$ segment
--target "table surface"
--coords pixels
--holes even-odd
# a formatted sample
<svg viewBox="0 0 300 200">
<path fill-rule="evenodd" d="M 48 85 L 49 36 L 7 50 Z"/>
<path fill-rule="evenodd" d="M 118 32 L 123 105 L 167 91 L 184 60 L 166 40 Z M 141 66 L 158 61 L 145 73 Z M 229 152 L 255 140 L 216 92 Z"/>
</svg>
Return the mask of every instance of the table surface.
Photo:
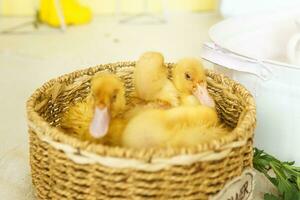
<svg viewBox="0 0 300 200">
<path fill-rule="evenodd" d="M 59 75 L 83 68 L 103 63 L 131 60 L 136 60 L 139 55 L 145 51 L 153 50 L 162 52 L 165 56 L 166 61 L 173 61 L 186 56 L 201 56 L 201 44 L 208 39 L 208 28 L 220 20 L 218 15 L 211 13 L 192 14 L 175 14 L 168 16 L 166 24 L 155 23 L 145 24 L 134 22 L 122 24 L 114 17 L 96 17 L 90 25 L 75 27 L 70 27 L 63 33 L 58 29 L 53 29 L 43 25 L 37 29 L 30 26 L 19 29 L 10 34 L 0 34 L 0 119 L 1 123 L 0 130 L 0 170 L 0 193 L 2 198 L 8 200 L 33 199 L 28 156 L 28 140 L 25 110 L 25 102 L 32 92 L 44 82 Z M 31 18 L 8 18 L 0 17 L 0 31 L 6 28 L 12 27 L 31 20 Z M 254 199 L 261 199 L 262 193 L 270 190 L 270 186 L 260 175 L 256 182 L 257 189 Z"/>
</svg>

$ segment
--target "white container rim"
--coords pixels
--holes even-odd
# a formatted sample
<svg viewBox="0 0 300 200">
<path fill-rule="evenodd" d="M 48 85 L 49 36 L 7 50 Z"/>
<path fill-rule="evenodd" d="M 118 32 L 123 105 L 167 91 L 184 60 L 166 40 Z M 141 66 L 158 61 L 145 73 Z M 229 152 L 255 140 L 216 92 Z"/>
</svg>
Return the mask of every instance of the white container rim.
<svg viewBox="0 0 300 200">
<path fill-rule="evenodd" d="M 262 59 L 264 58 L 259 59 L 255 58 L 237 51 L 237 50 L 232 48 L 229 46 L 225 45 L 220 37 L 218 37 L 216 33 L 220 30 L 220 27 L 226 27 L 227 24 L 234 24 L 235 21 L 246 21 L 250 19 L 261 19 L 263 18 L 271 20 L 275 19 L 274 15 L 275 16 L 283 18 L 287 18 L 293 16 L 300 16 L 300 13 L 298 8 L 297 10 L 293 10 L 288 12 L 283 12 L 272 14 L 258 14 L 253 16 L 249 15 L 242 16 L 238 17 L 229 18 L 222 21 L 212 26 L 208 31 L 210 40 L 214 43 L 217 48 L 227 54 L 232 54 L 251 62 L 263 63 L 275 65 L 279 67 L 287 68 L 291 68 L 295 70 L 300 70 L 300 65 L 296 65 L 280 61 L 278 61 L 270 59 Z M 208 46 L 212 47 L 212 45 L 205 42 L 204 46 Z M 261 22 L 264 23 L 266 22 Z"/>
</svg>

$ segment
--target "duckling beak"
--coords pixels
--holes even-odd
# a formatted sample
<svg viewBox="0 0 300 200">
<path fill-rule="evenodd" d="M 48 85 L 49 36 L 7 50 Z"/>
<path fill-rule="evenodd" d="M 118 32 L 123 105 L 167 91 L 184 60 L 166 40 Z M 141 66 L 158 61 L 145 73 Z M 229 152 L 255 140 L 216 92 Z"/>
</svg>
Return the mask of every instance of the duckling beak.
<svg viewBox="0 0 300 200">
<path fill-rule="evenodd" d="M 201 104 L 209 107 L 215 107 L 215 103 L 211 96 L 210 96 L 208 92 L 206 83 L 200 83 L 202 84 L 197 84 L 197 85 L 193 93 L 195 97 L 199 100 Z"/>
<path fill-rule="evenodd" d="M 94 115 L 89 128 L 91 135 L 95 138 L 100 138 L 104 136 L 105 136 L 108 131 L 109 128 L 110 118 L 107 107 L 100 108 L 96 106 L 94 113 Z"/>
</svg>

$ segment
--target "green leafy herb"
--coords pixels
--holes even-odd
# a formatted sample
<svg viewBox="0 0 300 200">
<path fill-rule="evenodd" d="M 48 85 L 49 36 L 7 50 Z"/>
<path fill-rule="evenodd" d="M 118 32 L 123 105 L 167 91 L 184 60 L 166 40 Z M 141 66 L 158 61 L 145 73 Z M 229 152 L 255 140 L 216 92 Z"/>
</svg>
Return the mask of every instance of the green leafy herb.
<svg viewBox="0 0 300 200">
<path fill-rule="evenodd" d="M 255 169 L 263 173 L 278 190 L 279 194 L 278 196 L 271 194 L 265 194 L 264 197 L 265 200 L 300 200 L 300 167 L 294 166 L 294 162 L 283 162 L 270 155 L 266 153 L 262 150 L 255 148 L 254 155 L 253 164 Z M 270 170 L 274 171 L 275 177 L 269 175 Z"/>
<path fill-rule="evenodd" d="M 264 196 L 264 200 L 281 200 L 281 198 L 276 196 L 272 194 L 266 193 Z"/>
</svg>

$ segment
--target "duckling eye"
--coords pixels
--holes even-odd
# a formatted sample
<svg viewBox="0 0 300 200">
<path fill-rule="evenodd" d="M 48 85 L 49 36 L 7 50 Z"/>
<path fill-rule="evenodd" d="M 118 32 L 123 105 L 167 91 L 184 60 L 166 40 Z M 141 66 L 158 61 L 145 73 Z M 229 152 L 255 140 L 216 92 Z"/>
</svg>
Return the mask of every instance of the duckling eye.
<svg viewBox="0 0 300 200">
<path fill-rule="evenodd" d="M 185 73 L 185 79 L 187 80 L 191 80 L 191 76 L 187 73 Z"/>
<path fill-rule="evenodd" d="M 112 98 L 112 101 L 115 101 L 116 100 L 118 96 L 118 92 L 120 91 L 117 90 L 115 91 L 114 92 L 111 98 Z"/>
<path fill-rule="evenodd" d="M 117 96 L 115 93 L 112 97 L 112 100 L 115 101 Z"/>
</svg>

